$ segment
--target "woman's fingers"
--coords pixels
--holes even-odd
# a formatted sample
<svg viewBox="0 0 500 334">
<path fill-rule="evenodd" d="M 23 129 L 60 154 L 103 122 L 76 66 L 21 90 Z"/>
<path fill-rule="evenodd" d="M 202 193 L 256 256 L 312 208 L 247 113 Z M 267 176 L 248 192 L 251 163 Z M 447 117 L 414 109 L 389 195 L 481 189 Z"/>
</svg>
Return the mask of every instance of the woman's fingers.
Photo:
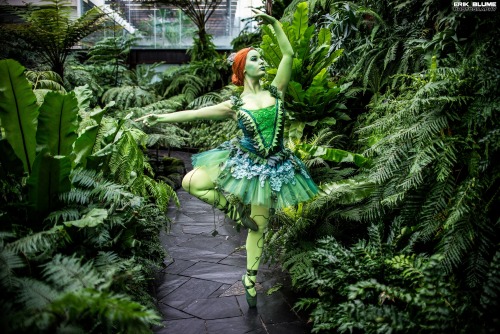
<svg viewBox="0 0 500 334">
<path fill-rule="evenodd" d="M 274 22 L 276 19 L 272 17 L 261 11 L 254 9 L 251 10 L 255 13 L 255 18 L 261 19 L 263 21 L 259 23 L 265 23 L 269 24 Z"/>
<path fill-rule="evenodd" d="M 145 115 L 143 116 L 142 116 L 133 120 L 136 122 L 140 122 L 139 121 L 145 120 L 151 115 Z"/>
<path fill-rule="evenodd" d="M 134 120 L 134 121 L 138 122 L 142 121 L 145 125 L 149 126 L 154 124 L 156 120 L 156 116 L 154 115 L 147 115 L 140 117 Z"/>
</svg>

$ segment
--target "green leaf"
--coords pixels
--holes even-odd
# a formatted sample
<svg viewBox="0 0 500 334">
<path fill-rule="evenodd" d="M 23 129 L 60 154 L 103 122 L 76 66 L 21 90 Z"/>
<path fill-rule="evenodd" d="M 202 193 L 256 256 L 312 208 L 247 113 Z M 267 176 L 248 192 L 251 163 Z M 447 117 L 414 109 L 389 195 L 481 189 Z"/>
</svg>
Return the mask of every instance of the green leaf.
<svg viewBox="0 0 500 334">
<path fill-rule="evenodd" d="M 302 137 L 304 128 L 305 128 L 306 123 L 302 122 L 294 121 L 295 122 L 291 122 L 288 130 L 289 136 L 292 140 L 300 140 Z"/>
<path fill-rule="evenodd" d="M 15 153 L 22 160 L 25 172 L 31 173 L 31 168 L 35 159 L 36 143 L 36 132 L 38 112 L 38 107 L 36 103 L 36 98 L 27 79 L 25 78 L 24 73 L 25 68 L 17 62 L 13 60 L 8 59 L 0 61 L 0 114 L 1 124 L 5 131 L 5 137 L 12 147 Z"/>
<path fill-rule="evenodd" d="M 74 149 L 75 158 L 74 161 L 75 166 L 82 165 L 80 166 L 85 167 L 86 163 L 86 158 L 91 155 L 93 150 L 98 133 L 99 129 L 99 125 L 95 125 L 86 128 L 83 133 L 79 136 L 75 142 Z"/>
<path fill-rule="evenodd" d="M 330 30 L 325 28 L 321 28 L 318 34 L 318 44 L 320 45 L 324 44 L 330 46 L 331 44 L 331 34 Z"/>
<path fill-rule="evenodd" d="M 30 175 L 27 182 L 28 186 L 28 196 L 29 202 L 36 212 L 41 212 L 46 213 L 55 207 L 58 202 L 58 195 L 69 190 L 71 186 L 69 175 L 71 171 L 71 163 L 69 157 L 65 156 L 52 156 L 48 154 L 48 150 L 46 148 L 38 154 L 33 165 L 32 173 Z"/>
<path fill-rule="evenodd" d="M 92 98 L 93 93 L 89 88 L 88 84 L 85 84 L 87 85 L 76 87 L 74 89 L 75 95 L 78 101 L 78 106 L 79 110 L 85 111 L 86 110 L 90 107 L 90 103 Z"/>
<path fill-rule="evenodd" d="M 276 39 L 273 32 L 268 26 L 262 28 L 263 32 L 262 42 L 260 46 L 263 51 L 263 55 L 265 59 L 269 66 L 277 68 L 279 64 L 282 57 L 282 54 Z"/>
<path fill-rule="evenodd" d="M 373 192 L 375 188 L 375 183 L 363 180 L 346 179 L 331 183 L 323 184 L 321 187 L 322 190 L 326 195 L 333 194 L 338 198 L 339 203 L 346 204 L 351 204 L 356 203 L 368 197 Z"/>
<path fill-rule="evenodd" d="M 305 93 L 300 83 L 294 81 L 290 81 L 288 87 L 288 92 L 291 96 L 294 101 L 297 102 L 304 102 L 305 94 Z"/>
<path fill-rule="evenodd" d="M 338 122 L 337 121 L 334 117 L 327 117 L 323 119 L 318 123 L 322 124 L 327 125 L 334 125 Z"/>
<path fill-rule="evenodd" d="M 297 56 L 301 61 L 308 58 L 311 51 L 311 40 L 315 31 L 315 26 L 313 25 L 307 28 L 304 32 L 298 44 L 294 49 Z"/>
<path fill-rule="evenodd" d="M 350 162 L 354 163 L 359 167 L 363 166 L 368 160 L 360 154 L 352 153 L 347 151 L 319 146 L 302 143 L 295 148 L 302 151 L 314 157 L 319 157 L 325 160 L 329 161 L 338 162 Z"/>
<path fill-rule="evenodd" d="M 328 101 L 323 101 L 325 90 L 323 87 L 319 86 L 320 87 L 311 85 L 307 90 L 305 95 L 306 103 L 311 106 L 317 106 L 322 102 L 326 102 Z"/>
<path fill-rule="evenodd" d="M 68 221 L 64 223 L 67 226 L 74 226 L 82 228 L 85 227 L 94 227 L 99 225 L 103 223 L 106 218 L 108 217 L 108 213 L 107 210 L 103 209 L 94 208 L 80 219 L 78 220 Z"/>
<path fill-rule="evenodd" d="M 73 144 L 77 137 L 76 133 L 77 127 L 78 102 L 73 91 L 68 94 L 62 94 L 58 92 L 49 92 L 45 97 L 44 102 L 40 108 L 39 122 L 36 136 L 38 145 L 47 147 L 50 154 L 54 156 L 63 155 L 68 155 L 71 153 Z"/>
<path fill-rule="evenodd" d="M 307 2 L 303 2 L 298 4 L 295 12 L 293 18 L 291 27 L 290 27 L 293 32 L 293 41 L 299 41 L 307 28 L 308 28 L 308 6 Z"/>
<path fill-rule="evenodd" d="M 322 87 L 324 87 L 327 83 L 327 68 L 324 68 L 320 70 L 320 72 L 316 75 L 315 75 L 311 84 L 311 86 Z"/>
<path fill-rule="evenodd" d="M 267 295 L 271 295 L 275 292 L 276 292 L 282 288 L 284 284 L 278 283 L 276 284 L 272 287 L 268 289 L 266 293 Z"/>
</svg>

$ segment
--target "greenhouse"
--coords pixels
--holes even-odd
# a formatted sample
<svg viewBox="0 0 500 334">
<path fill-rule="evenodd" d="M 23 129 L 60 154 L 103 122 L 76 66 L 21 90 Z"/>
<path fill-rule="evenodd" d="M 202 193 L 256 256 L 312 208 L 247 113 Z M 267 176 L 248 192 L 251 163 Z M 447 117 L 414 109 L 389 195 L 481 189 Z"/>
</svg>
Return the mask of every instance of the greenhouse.
<svg viewBox="0 0 500 334">
<path fill-rule="evenodd" d="M 500 332 L 500 225 L 500 160 L 500 18 L 495 2 L 416 1 L 400 0 L 7 0 L 0 2 L 0 289 L 0 329 L 2 333 L 153 333 L 157 334 L 304 333 L 430 333 L 491 334 Z"/>
</svg>

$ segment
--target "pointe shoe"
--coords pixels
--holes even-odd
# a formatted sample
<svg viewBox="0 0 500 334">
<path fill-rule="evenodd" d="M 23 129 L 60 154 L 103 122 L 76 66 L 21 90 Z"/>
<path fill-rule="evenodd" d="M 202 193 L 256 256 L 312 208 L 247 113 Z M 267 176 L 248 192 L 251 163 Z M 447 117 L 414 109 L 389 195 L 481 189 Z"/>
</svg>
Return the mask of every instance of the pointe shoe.
<svg viewBox="0 0 500 334">
<path fill-rule="evenodd" d="M 250 308 L 255 308 L 257 304 L 257 293 L 254 297 L 249 293 L 249 289 L 251 289 L 255 287 L 255 282 L 253 281 L 249 278 L 247 279 L 250 281 L 250 285 L 247 286 L 245 283 L 245 279 L 250 272 L 251 276 L 256 276 L 257 272 L 258 271 L 247 271 L 247 275 L 244 274 L 242 277 L 242 283 L 245 289 L 245 296 L 248 304 Z"/>
</svg>

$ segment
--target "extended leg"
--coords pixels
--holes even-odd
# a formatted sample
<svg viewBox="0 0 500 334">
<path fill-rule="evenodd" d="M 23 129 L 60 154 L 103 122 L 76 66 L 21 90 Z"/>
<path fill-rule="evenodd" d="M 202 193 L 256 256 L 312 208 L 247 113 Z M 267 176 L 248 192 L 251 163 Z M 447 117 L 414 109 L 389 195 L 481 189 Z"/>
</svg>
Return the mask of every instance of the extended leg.
<svg viewBox="0 0 500 334">
<path fill-rule="evenodd" d="M 244 282 L 246 286 L 253 286 L 256 281 L 256 275 L 260 262 L 264 244 L 264 232 L 267 226 L 269 219 L 269 208 L 261 206 L 252 206 L 251 212 L 251 216 L 258 226 L 258 230 L 256 231 L 249 230 L 246 242 L 247 260 L 247 274 Z M 256 291 L 254 287 L 247 290 L 251 296 L 256 296 Z"/>
</svg>

